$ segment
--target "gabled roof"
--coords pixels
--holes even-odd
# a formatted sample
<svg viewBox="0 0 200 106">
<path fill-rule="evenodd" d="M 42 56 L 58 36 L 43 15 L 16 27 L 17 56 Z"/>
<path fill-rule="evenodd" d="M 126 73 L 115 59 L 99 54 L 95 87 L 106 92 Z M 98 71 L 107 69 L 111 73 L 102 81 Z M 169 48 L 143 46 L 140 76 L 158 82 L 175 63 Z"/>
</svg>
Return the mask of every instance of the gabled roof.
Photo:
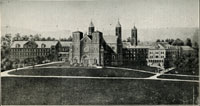
<svg viewBox="0 0 200 106">
<path fill-rule="evenodd" d="M 66 47 L 70 47 L 70 44 L 72 44 L 72 41 L 60 41 L 61 45 L 61 46 Z"/>
<path fill-rule="evenodd" d="M 41 48 L 41 45 L 44 44 L 47 46 L 44 48 L 51 48 L 51 46 L 55 46 L 59 41 L 36 41 L 35 41 L 37 45 L 38 43 L 38 48 Z"/>
<path fill-rule="evenodd" d="M 145 48 L 151 48 L 153 46 L 143 46 L 145 45 L 141 46 L 143 45 L 133 46 L 132 47 L 131 42 L 123 42 L 123 48 L 130 48 L 128 49 L 133 48 L 138 48 L 138 49 L 142 48 L 140 49 Z"/>
<path fill-rule="evenodd" d="M 189 46 L 181 46 L 181 49 L 185 51 L 190 51 L 195 50 Z"/>
<path fill-rule="evenodd" d="M 117 43 L 117 36 L 109 35 L 105 35 L 107 36 L 103 36 L 104 39 L 106 43 Z"/>
<path fill-rule="evenodd" d="M 81 40 L 81 41 L 85 39 L 86 38 L 88 38 L 90 40 L 92 39 L 87 35 L 83 36 L 83 38 Z"/>
<path fill-rule="evenodd" d="M 59 42 L 57 41 L 33 41 L 39 46 L 36 48 L 41 48 L 41 45 L 44 44 L 46 45 L 45 48 L 52 48 L 50 47 L 54 45 L 54 46 Z M 20 47 L 18 48 L 23 48 L 24 44 L 28 43 L 29 42 L 31 41 L 14 41 L 11 46 L 11 48 L 16 48 L 16 44 L 20 44 Z"/>
<path fill-rule="evenodd" d="M 23 48 L 23 45 L 29 41 L 15 41 L 11 44 L 11 48 L 16 48 L 16 44 L 19 44 L 21 46 L 18 48 Z"/>
<path fill-rule="evenodd" d="M 75 31 L 72 33 L 84 33 L 80 31 L 79 31 Z"/>
</svg>

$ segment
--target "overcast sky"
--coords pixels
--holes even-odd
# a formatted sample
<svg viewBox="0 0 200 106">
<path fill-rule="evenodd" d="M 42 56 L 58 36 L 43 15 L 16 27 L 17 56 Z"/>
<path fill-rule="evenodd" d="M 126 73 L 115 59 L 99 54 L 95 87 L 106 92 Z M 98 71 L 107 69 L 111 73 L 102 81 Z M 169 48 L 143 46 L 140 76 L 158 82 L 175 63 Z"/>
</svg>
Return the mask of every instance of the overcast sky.
<svg viewBox="0 0 200 106">
<path fill-rule="evenodd" d="M 91 19 L 98 30 L 109 30 L 114 29 L 118 19 L 119 18 L 123 29 L 130 29 L 135 25 L 139 28 L 149 28 L 172 27 L 199 27 L 199 0 L 97 0 L 93 0 L 59 1 L 50 1 L 44 0 L 41 2 L 40 0 L 36 1 L 11 1 L 5 0 L 1 4 L 1 8 L 2 12 L 1 14 L 2 22 L 2 26 L 11 26 L 23 28 L 30 29 L 38 31 L 47 31 L 66 30 L 70 30 L 74 31 L 78 29 L 82 31 L 86 31 Z"/>
</svg>

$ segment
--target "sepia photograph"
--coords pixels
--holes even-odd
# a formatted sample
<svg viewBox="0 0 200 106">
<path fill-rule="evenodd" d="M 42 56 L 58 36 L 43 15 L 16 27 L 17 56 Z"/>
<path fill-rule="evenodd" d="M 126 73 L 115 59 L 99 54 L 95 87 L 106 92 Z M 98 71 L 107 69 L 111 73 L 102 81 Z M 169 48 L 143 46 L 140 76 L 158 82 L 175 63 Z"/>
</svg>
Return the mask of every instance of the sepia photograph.
<svg viewBox="0 0 200 106">
<path fill-rule="evenodd" d="M 199 89 L 199 45 L 200 41 L 199 16 L 199 0 L 0 0 L 1 46 L 1 105 L 99 105 L 163 105 L 175 105 L 200 106 Z"/>
</svg>

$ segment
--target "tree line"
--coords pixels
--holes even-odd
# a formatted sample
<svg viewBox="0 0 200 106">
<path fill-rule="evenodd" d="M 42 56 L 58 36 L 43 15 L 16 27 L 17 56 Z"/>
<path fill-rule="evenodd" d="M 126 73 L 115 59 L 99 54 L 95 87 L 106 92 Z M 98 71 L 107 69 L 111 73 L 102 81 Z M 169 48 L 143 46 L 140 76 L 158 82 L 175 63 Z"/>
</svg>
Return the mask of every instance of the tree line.
<svg viewBox="0 0 200 106">
<path fill-rule="evenodd" d="M 170 45 L 179 46 L 185 46 L 183 45 L 192 47 L 192 42 L 190 38 L 187 38 L 185 42 L 182 40 L 178 38 L 177 39 L 173 40 L 175 39 L 167 39 L 163 40 L 157 39 L 156 42 L 166 42 L 170 44 Z M 196 41 L 195 43 L 197 43 Z M 194 43 L 194 45 L 195 45 L 195 44 Z"/>
<path fill-rule="evenodd" d="M 29 35 L 30 36 L 26 35 L 20 35 L 20 33 L 19 33 L 15 34 L 15 35 L 12 39 L 12 41 L 26 41 L 30 40 L 39 41 L 54 41 L 59 39 L 57 39 L 52 37 L 48 37 L 46 38 L 41 36 L 41 34 Z M 58 40 L 65 41 L 72 41 L 72 37 L 70 36 L 67 38 L 61 38 Z M 11 36 L 11 34 L 7 34 L 7 36 Z"/>
</svg>

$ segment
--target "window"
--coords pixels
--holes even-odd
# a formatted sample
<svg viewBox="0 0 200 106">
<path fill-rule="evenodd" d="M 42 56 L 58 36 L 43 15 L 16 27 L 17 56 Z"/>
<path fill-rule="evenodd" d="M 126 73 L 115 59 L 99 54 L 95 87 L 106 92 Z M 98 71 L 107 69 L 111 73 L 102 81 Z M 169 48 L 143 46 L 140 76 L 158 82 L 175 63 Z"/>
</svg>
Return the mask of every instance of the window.
<svg viewBox="0 0 200 106">
<path fill-rule="evenodd" d="M 112 59 L 115 60 L 115 56 L 113 54 Z"/>
<path fill-rule="evenodd" d="M 45 48 L 47 46 L 45 44 L 41 44 L 41 48 Z"/>
<path fill-rule="evenodd" d="M 112 49 L 115 50 L 115 47 L 113 45 Z"/>
<path fill-rule="evenodd" d="M 20 48 L 20 44 L 16 44 L 16 48 Z"/>
</svg>

